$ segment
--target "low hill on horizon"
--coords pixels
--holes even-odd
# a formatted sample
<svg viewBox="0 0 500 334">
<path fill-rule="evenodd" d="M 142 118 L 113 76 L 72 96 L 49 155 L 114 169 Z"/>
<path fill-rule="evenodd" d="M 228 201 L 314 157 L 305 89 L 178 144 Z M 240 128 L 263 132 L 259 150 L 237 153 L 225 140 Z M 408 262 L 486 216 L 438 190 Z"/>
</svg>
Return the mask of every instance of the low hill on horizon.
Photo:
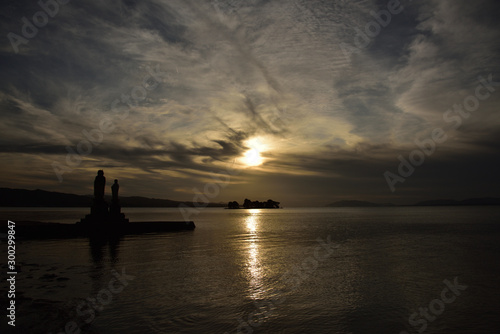
<svg viewBox="0 0 500 334">
<path fill-rule="evenodd" d="M 346 200 L 339 201 L 326 205 L 328 207 L 379 207 L 402 206 L 463 206 L 486 205 L 500 205 L 500 198 L 495 198 L 487 197 L 485 198 L 473 198 L 462 200 L 458 200 L 444 199 L 421 201 L 414 204 L 406 205 L 398 205 L 390 203 L 374 203 L 366 201 Z"/>
<path fill-rule="evenodd" d="M 79 195 L 41 190 L 40 189 L 32 190 L 20 189 L 0 188 L 0 207 L 90 207 L 92 204 L 92 195 Z M 176 201 L 167 199 L 160 199 L 137 196 L 125 197 L 120 197 L 120 203 L 122 207 L 178 207 L 181 203 L 191 207 L 195 205 L 191 202 Z M 208 207 L 224 207 L 226 204 L 218 203 L 210 203 Z M 111 196 L 106 196 L 107 203 L 111 203 Z"/>
<path fill-rule="evenodd" d="M 374 207 L 393 206 L 397 206 L 395 205 L 390 203 L 382 204 L 374 203 L 366 201 L 350 200 L 341 200 L 343 201 L 339 201 L 326 205 L 329 207 Z"/>
<path fill-rule="evenodd" d="M 413 205 L 418 206 L 462 206 L 485 205 L 500 205 L 500 198 L 472 198 L 463 200 L 460 201 L 447 199 L 437 200 L 422 201 Z"/>
</svg>

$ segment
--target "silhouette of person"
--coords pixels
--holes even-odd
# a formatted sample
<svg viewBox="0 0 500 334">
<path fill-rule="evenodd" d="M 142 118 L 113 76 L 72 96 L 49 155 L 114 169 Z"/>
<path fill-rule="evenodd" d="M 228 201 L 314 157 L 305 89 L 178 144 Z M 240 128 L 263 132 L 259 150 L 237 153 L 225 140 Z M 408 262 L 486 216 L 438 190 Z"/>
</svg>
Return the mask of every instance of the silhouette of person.
<svg viewBox="0 0 500 334">
<path fill-rule="evenodd" d="M 119 186 L 117 178 L 116 180 L 115 178 L 114 183 L 111 187 L 112 191 L 112 202 L 114 203 L 118 203 L 118 196 Z"/>
<path fill-rule="evenodd" d="M 104 196 L 106 179 L 105 179 L 103 170 L 99 170 L 94 182 L 94 196 L 97 201 L 104 200 Z"/>
</svg>

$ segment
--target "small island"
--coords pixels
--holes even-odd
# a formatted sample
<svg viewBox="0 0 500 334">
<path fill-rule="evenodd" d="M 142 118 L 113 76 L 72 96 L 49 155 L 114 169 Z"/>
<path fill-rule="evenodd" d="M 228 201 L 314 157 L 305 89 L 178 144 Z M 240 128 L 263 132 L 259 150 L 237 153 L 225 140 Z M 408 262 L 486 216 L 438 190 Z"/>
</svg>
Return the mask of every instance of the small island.
<svg viewBox="0 0 500 334">
<path fill-rule="evenodd" d="M 280 208 L 280 202 L 277 202 L 270 199 L 264 202 L 256 201 L 252 201 L 248 199 L 245 199 L 242 206 L 236 201 L 228 202 L 227 208 L 225 209 L 276 209 Z"/>
</svg>

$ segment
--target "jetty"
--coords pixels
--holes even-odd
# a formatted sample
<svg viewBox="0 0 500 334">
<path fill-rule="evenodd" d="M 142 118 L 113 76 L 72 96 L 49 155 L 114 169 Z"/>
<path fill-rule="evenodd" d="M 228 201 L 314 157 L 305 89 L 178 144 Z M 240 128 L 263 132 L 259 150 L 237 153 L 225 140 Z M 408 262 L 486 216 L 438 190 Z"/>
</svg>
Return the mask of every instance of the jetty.
<svg viewBox="0 0 500 334">
<path fill-rule="evenodd" d="M 86 227 L 79 224 L 69 224 L 50 222 L 28 221 L 15 221 L 16 238 L 31 239 L 55 239 L 68 238 L 91 237 L 119 237 L 127 235 L 182 231 L 195 230 L 195 225 L 193 221 L 158 221 L 132 222 L 121 224 L 110 224 L 103 226 L 95 226 L 91 228 Z M 3 230 L 7 230 L 7 221 L 2 221 L 2 226 Z"/>
<path fill-rule="evenodd" d="M 190 230 L 195 230 L 195 225 L 193 221 L 154 221 L 130 222 L 121 211 L 121 207 L 118 195 L 119 187 L 118 180 L 115 179 L 111 187 L 112 193 L 112 197 L 110 206 L 104 199 L 105 187 L 106 181 L 103 170 L 99 170 L 94 182 L 94 195 L 89 214 L 74 224 L 67 224 L 52 222 L 24 221 L 16 221 L 15 225 L 16 237 L 41 239 L 52 238 L 102 237 L 117 237 L 134 234 L 168 232 Z"/>
</svg>

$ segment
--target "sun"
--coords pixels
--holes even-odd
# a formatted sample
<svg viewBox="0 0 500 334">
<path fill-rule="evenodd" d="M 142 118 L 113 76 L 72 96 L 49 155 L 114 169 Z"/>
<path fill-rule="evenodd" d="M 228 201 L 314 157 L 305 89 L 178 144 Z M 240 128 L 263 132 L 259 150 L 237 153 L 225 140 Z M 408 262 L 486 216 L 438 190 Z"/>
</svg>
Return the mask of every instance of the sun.
<svg viewBox="0 0 500 334">
<path fill-rule="evenodd" d="M 261 165 L 263 163 L 263 159 L 260 154 L 259 150 L 256 148 L 252 148 L 245 152 L 243 159 L 243 162 L 248 166 L 252 167 Z"/>
<path fill-rule="evenodd" d="M 254 167 L 264 164 L 265 158 L 261 154 L 269 149 L 268 145 L 264 144 L 263 139 L 254 137 L 254 138 L 250 139 L 245 142 L 245 146 L 249 149 L 242 155 L 244 156 L 240 158 L 241 163 L 249 167 Z"/>
</svg>

